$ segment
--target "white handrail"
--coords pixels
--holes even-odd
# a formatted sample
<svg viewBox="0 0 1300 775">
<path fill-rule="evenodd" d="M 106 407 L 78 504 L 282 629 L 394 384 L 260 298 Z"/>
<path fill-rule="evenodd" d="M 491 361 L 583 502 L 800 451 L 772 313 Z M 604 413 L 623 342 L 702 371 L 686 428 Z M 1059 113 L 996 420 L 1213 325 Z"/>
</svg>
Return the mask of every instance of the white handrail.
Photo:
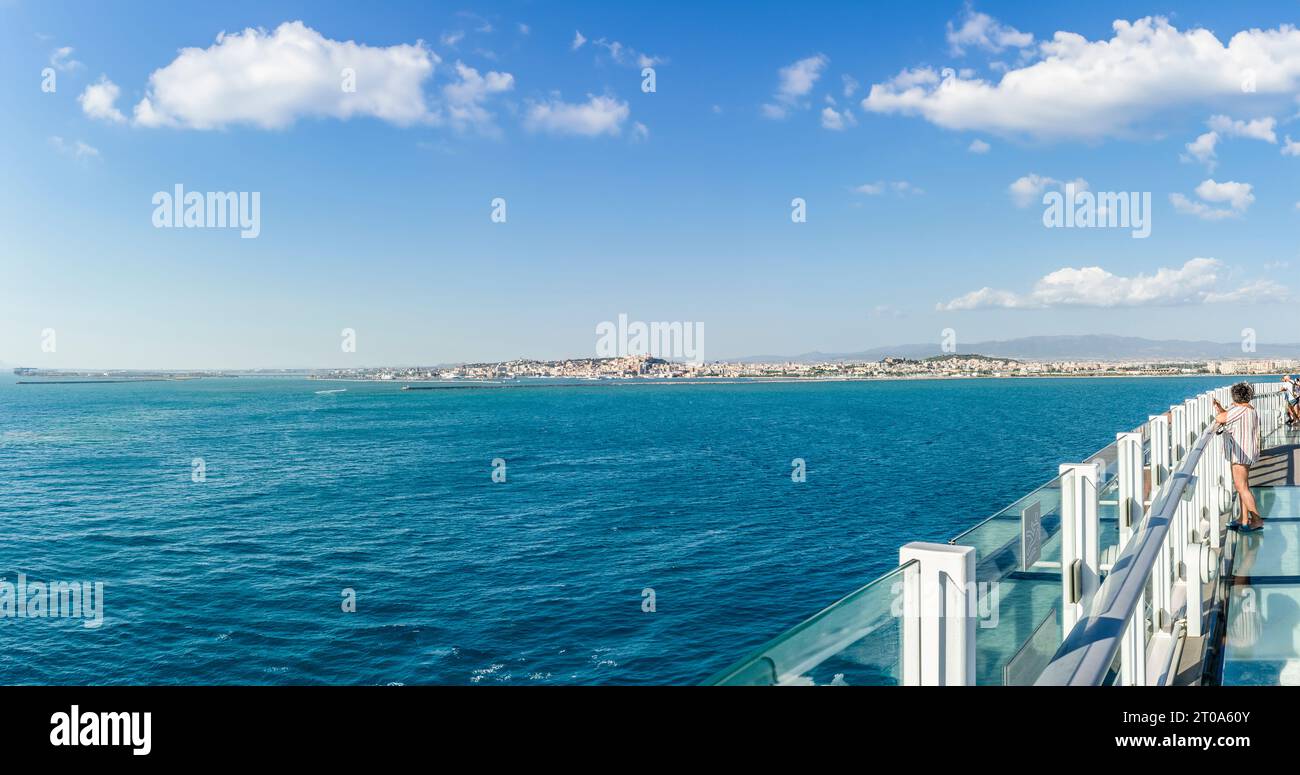
<svg viewBox="0 0 1300 775">
<path fill-rule="evenodd" d="M 1104 583 L 1093 597 L 1088 615 L 1071 629 L 1049 665 L 1036 681 L 1036 685 L 1102 685 L 1123 645 L 1128 627 L 1146 626 L 1145 617 L 1139 615 L 1146 590 L 1151 587 L 1153 628 L 1163 636 L 1181 640 L 1186 628 L 1174 626 L 1189 606 L 1197 606 L 1195 621 L 1199 623 L 1203 575 L 1215 572 L 1200 555 L 1191 564 L 1198 573 L 1185 581 L 1178 578 L 1178 561 L 1188 552 L 1218 546 L 1218 527 L 1224 502 L 1223 491 L 1231 487 L 1230 468 L 1213 419 L 1212 398 L 1226 404 L 1228 390 L 1220 388 L 1171 408 L 1174 432 L 1169 442 L 1177 470 L 1161 485 L 1147 515 L 1120 554 Z M 1281 396 L 1275 383 L 1255 384 L 1255 404 L 1261 420 L 1261 436 L 1269 434 L 1285 417 Z M 1125 671 L 1131 674 L 1170 675 L 1170 664 L 1156 664 L 1154 670 Z M 1164 417 L 1152 418 L 1153 430 L 1159 430 Z M 1153 447 L 1152 462 L 1159 466 L 1161 458 Z M 1143 658 L 1147 655 L 1125 653 L 1125 659 Z M 1171 647 L 1166 656 L 1178 655 L 1180 649 Z M 1153 446 L 1161 434 L 1152 434 Z"/>
</svg>

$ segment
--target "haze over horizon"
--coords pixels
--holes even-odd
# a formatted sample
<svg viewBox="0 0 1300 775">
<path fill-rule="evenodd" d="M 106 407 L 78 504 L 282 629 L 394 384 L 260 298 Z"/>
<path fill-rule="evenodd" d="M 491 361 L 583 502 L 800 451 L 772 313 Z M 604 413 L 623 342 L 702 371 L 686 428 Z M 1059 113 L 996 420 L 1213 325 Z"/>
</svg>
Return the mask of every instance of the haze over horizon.
<svg viewBox="0 0 1300 775">
<path fill-rule="evenodd" d="M 1112 2 L 1056 7 L 1026 2 L 804 8 L 766 1 L 737 14 L 722 6 L 486 3 L 444 10 L 417 3 L 372 9 L 236 1 L 206 8 L 151 4 L 148 24 L 114 25 L 114 8 L 17 0 L 0 5 L 0 62 L 13 76 L 0 85 L 11 119 L 0 126 L 0 161 L 19 184 L 0 190 L 0 363 L 28 367 L 156 369 L 315 368 L 595 357 L 596 325 L 627 313 L 633 320 L 701 322 L 708 333 L 705 360 L 730 360 L 763 353 L 851 353 L 931 341 L 953 328 L 961 352 L 968 343 L 1087 333 L 1233 344 L 1250 328 L 1261 343 L 1298 341 L 1289 312 L 1299 197 L 1290 185 L 1300 164 L 1300 37 L 1292 4 L 1191 2 L 1172 15 L 1164 6 Z M 1151 193 L 1150 236 L 1137 240 L 1129 228 L 1044 228 L 1042 198 L 1069 183 L 1080 190 Z M 261 229 L 254 239 L 224 228 L 154 228 L 155 195 L 180 185 L 187 191 L 259 193 Z M 356 90 L 339 89 L 340 67 L 355 68 Z M 339 352 L 343 329 L 356 331 L 356 353 Z M 805 200 L 807 222 L 792 222 L 792 199 Z M 509 218 L 493 222 L 494 199 L 504 199 Z M 654 68 L 655 90 L 644 91 L 644 67 Z M 57 349 L 42 349 L 47 329 L 57 333 Z M 58 88 L 42 90 L 47 69 Z"/>
</svg>

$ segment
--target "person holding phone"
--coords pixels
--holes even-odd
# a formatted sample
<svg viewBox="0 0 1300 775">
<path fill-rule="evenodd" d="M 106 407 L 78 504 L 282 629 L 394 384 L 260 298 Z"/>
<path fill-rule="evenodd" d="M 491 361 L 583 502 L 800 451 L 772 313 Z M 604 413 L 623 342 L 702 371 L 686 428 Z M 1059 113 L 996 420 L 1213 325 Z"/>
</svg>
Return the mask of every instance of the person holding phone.
<svg viewBox="0 0 1300 775">
<path fill-rule="evenodd" d="M 1241 506 L 1241 520 L 1230 523 L 1229 528 L 1251 533 L 1263 528 L 1263 521 L 1249 485 L 1249 472 L 1260 456 L 1260 424 L 1256 410 L 1250 403 L 1253 398 L 1253 389 L 1247 382 L 1240 382 L 1231 387 L 1232 406 L 1226 410 L 1216 399 L 1212 402 L 1216 413 L 1215 420 L 1223 426 L 1223 436 L 1226 456 L 1231 465 L 1233 483 Z"/>
</svg>

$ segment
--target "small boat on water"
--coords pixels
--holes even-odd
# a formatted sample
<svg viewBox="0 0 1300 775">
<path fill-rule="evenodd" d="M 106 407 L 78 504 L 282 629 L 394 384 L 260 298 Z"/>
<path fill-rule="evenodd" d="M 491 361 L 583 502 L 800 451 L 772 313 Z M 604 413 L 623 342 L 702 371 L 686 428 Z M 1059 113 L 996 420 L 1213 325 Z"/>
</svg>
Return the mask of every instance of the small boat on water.
<svg viewBox="0 0 1300 775">
<path fill-rule="evenodd" d="M 346 387 L 341 389 L 331 389 L 315 391 L 316 395 L 337 394 L 335 393 L 347 392 Z"/>
</svg>

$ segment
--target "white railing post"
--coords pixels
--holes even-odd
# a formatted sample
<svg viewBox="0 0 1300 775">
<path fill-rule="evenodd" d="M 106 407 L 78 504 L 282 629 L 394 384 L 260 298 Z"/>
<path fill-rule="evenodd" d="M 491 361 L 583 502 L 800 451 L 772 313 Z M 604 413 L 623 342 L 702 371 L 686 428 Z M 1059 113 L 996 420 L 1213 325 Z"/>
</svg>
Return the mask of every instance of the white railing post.
<svg viewBox="0 0 1300 775">
<path fill-rule="evenodd" d="M 903 616 L 900 648 L 901 654 L 902 682 L 903 686 L 920 686 L 922 681 L 921 616 L 920 612 L 921 582 L 919 563 L 914 563 L 907 566 L 903 573 Z M 900 550 L 900 557 L 904 555 Z M 900 565 L 904 562 L 900 559 Z"/>
<path fill-rule="evenodd" d="M 1143 447 L 1140 433 L 1119 433 L 1117 437 L 1119 492 L 1119 520 L 1120 552 L 1127 545 L 1134 531 L 1140 524 L 1145 512 L 1143 501 Z M 1126 629 L 1121 650 L 1120 684 L 1128 686 L 1145 684 L 1146 640 L 1144 613 L 1140 605 L 1130 618 Z M 1156 458 L 1154 453 L 1155 441 L 1152 435 L 1153 463 Z"/>
<path fill-rule="evenodd" d="M 1062 614 L 1063 632 L 1070 632 L 1078 621 L 1084 617 L 1085 608 L 1099 584 L 1099 532 L 1097 504 L 1098 463 L 1083 464 L 1064 464 L 1060 466 L 1061 486 L 1062 580 Z"/>
<path fill-rule="evenodd" d="M 1171 439 L 1171 471 L 1175 469 L 1182 461 L 1187 451 L 1187 433 L 1186 410 L 1184 406 L 1171 406 L 1170 411 Z"/>
<path fill-rule="evenodd" d="M 1208 580 L 1209 547 L 1201 542 L 1188 544 L 1185 551 L 1186 563 L 1186 624 L 1188 637 L 1200 637 L 1203 633 L 1203 584 Z"/>
<path fill-rule="evenodd" d="M 1190 427 L 1189 406 L 1185 405 L 1171 407 L 1172 425 L 1174 429 L 1175 467 L 1180 466 L 1192 448 L 1188 441 Z M 1182 560 L 1182 552 L 1186 539 L 1186 525 L 1189 509 L 1186 499 L 1181 499 L 1175 513 L 1175 518 L 1170 530 L 1171 547 L 1173 551 L 1171 570 L 1174 576 L 1178 575 Z"/>
<path fill-rule="evenodd" d="M 1177 453 L 1175 447 L 1177 438 L 1173 426 L 1174 411 L 1171 407 L 1170 414 L 1152 416 L 1149 421 L 1150 425 L 1152 478 L 1150 498 L 1154 502 L 1160 489 L 1167 486 L 1173 473 Z M 1162 546 L 1150 578 L 1151 598 L 1151 615 L 1154 628 L 1159 629 L 1164 617 L 1163 613 L 1169 609 L 1169 595 L 1168 578 L 1170 574 L 1168 545 L 1167 540 Z M 1145 623 L 1143 623 L 1144 637 L 1145 633 Z"/>
<path fill-rule="evenodd" d="M 1117 433 L 1118 485 L 1118 498 L 1119 542 L 1118 549 L 1122 551 L 1144 514 L 1143 503 L 1143 449 L 1140 432 Z"/>
<path fill-rule="evenodd" d="M 1203 474 L 1209 470 L 1202 458 L 1197 465 L 1197 477 L 1193 487 L 1189 504 L 1186 524 L 1184 530 L 1189 542 L 1194 540 L 1196 535 L 1200 533 L 1200 526 L 1203 514 L 1204 498 L 1204 489 Z M 1192 419 L 1189 444 L 1194 444 L 1195 440 L 1199 438 L 1203 427 L 1203 395 L 1188 400 L 1189 412 Z"/>
<path fill-rule="evenodd" d="M 903 640 L 903 672 L 905 685 L 975 685 L 975 645 L 976 607 L 975 552 L 974 547 L 920 542 L 911 542 L 900 549 L 900 565 L 916 559 L 916 581 L 911 608 L 905 590 Z"/>
<path fill-rule="evenodd" d="M 1149 498 L 1153 501 L 1157 490 L 1167 479 L 1170 474 L 1172 462 L 1170 451 L 1170 437 L 1169 418 L 1163 415 L 1156 415 L 1149 418 L 1149 426 L 1151 477 Z"/>
<path fill-rule="evenodd" d="M 1162 541 L 1157 559 L 1154 563 L 1150 578 L 1151 600 L 1151 614 L 1153 630 L 1161 630 L 1169 621 L 1168 613 L 1171 606 L 1170 576 L 1171 576 L 1170 530 Z"/>
<path fill-rule="evenodd" d="M 1201 485 L 1200 476 L 1197 476 L 1196 485 L 1192 489 L 1192 493 L 1188 503 L 1183 525 L 1183 536 L 1189 536 L 1199 528 L 1201 523 Z M 1191 449 L 1201 435 L 1201 401 L 1200 397 L 1186 399 L 1183 403 L 1187 408 L 1188 425 L 1187 434 L 1187 450 Z M 1200 472 L 1205 472 L 1204 468 L 1197 464 Z"/>
<path fill-rule="evenodd" d="M 1222 438 L 1212 437 L 1202 455 L 1209 460 L 1206 466 L 1207 479 L 1205 520 L 1206 524 L 1205 535 L 1201 537 L 1216 558 L 1221 545 L 1220 526 L 1225 510 L 1231 510 L 1233 488 L 1231 474 L 1231 467 L 1224 451 Z M 1213 407 L 1208 408 L 1207 421 L 1207 429 L 1216 425 Z M 1222 389 L 1215 393 L 1223 393 Z"/>
<path fill-rule="evenodd" d="M 1217 549 L 1221 547 L 1221 538 L 1219 532 L 1219 523 L 1225 510 L 1231 515 L 1233 488 L 1231 466 L 1223 450 L 1221 439 L 1216 439 L 1212 442 L 1217 463 L 1219 486 L 1215 508 L 1212 514 L 1212 522 L 1210 534 L 1211 546 Z M 1230 401 L 1230 388 L 1224 387 L 1218 390 L 1217 399 L 1221 405 L 1227 406 Z"/>
</svg>

